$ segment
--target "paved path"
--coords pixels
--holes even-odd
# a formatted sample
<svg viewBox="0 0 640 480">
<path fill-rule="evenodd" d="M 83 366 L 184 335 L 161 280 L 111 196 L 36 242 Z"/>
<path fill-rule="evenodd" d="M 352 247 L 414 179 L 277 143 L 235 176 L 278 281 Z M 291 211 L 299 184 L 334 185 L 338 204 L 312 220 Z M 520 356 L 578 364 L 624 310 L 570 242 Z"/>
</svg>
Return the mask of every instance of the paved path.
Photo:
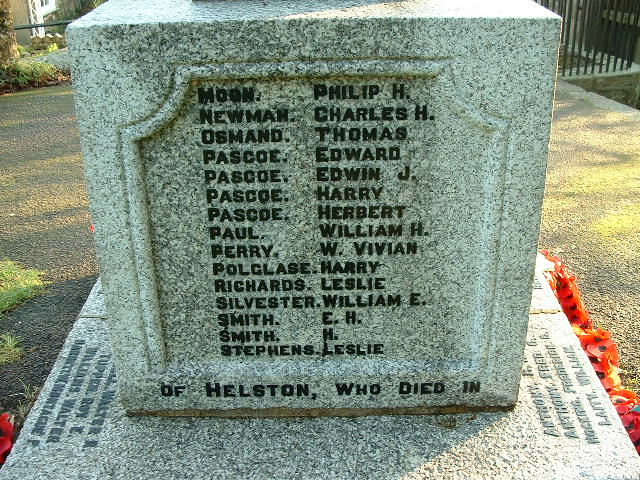
<svg viewBox="0 0 640 480">
<path fill-rule="evenodd" d="M 622 366 L 628 371 L 623 377 L 624 383 L 640 393 L 640 345 L 638 341 L 640 318 L 640 112 L 624 105 L 564 83 L 560 83 L 556 98 L 540 246 L 555 251 L 577 275 L 586 305 L 599 325 L 614 332 L 614 339 L 619 342 L 622 356 Z"/>
<path fill-rule="evenodd" d="M 0 412 L 15 409 L 23 391 L 22 383 L 37 387 L 42 385 L 97 275 L 92 235 L 88 228 L 91 222 L 88 210 L 72 93 L 69 85 L 30 90 L 0 97 L 0 258 L 8 258 L 31 268 L 46 270 L 49 284 L 46 293 L 24 304 L 0 319 L 0 333 L 11 333 L 22 338 L 27 354 L 18 362 L 0 367 Z"/>
<path fill-rule="evenodd" d="M 13 408 L 22 388 L 20 381 L 37 386 L 41 385 L 96 276 L 96 271 L 78 142 L 70 87 L 52 87 L 0 97 L 0 257 L 8 257 L 31 267 L 47 270 L 51 284 L 46 294 L 28 302 L 0 321 L 0 334 L 8 331 L 24 338 L 28 353 L 21 362 L 0 368 L 0 410 Z M 640 112 L 561 82 L 557 95 L 549 164 L 548 186 L 540 245 L 559 254 L 578 275 L 587 305 L 597 323 L 612 330 L 621 345 L 623 364 L 627 368 L 626 383 L 640 391 L 640 345 L 636 343 L 640 314 Z"/>
</svg>

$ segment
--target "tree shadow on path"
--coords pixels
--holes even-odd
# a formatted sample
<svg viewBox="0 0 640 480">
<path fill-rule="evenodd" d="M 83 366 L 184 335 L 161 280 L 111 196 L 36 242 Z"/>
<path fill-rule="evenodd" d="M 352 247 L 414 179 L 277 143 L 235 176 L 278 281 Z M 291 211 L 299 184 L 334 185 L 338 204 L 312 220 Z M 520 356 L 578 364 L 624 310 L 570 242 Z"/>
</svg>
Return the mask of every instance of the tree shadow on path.
<svg viewBox="0 0 640 480">
<path fill-rule="evenodd" d="M 97 268 L 92 235 L 89 230 L 90 222 L 82 161 L 71 86 L 36 89 L 0 97 L 0 227 L 0 258 L 7 258 L 28 267 L 46 271 L 44 279 L 48 284 L 44 293 L 7 313 L 0 320 L 0 334 L 7 333 L 21 338 L 25 354 L 20 360 L 0 367 L 0 412 L 7 411 L 17 414 L 25 402 L 25 387 L 37 390 L 42 386 L 73 324 L 97 277 Z"/>
</svg>

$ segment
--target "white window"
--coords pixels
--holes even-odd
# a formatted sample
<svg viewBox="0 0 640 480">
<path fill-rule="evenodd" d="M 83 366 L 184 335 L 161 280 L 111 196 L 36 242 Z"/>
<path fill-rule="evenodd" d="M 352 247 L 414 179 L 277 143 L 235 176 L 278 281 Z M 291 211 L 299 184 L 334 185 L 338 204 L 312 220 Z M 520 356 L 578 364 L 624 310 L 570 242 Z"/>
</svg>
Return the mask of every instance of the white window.
<svg viewBox="0 0 640 480">
<path fill-rule="evenodd" d="M 56 5 L 55 0 L 38 0 L 40 5 L 39 12 L 42 16 L 46 15 L 52 12 L 56 9 Z"/>
</svg>

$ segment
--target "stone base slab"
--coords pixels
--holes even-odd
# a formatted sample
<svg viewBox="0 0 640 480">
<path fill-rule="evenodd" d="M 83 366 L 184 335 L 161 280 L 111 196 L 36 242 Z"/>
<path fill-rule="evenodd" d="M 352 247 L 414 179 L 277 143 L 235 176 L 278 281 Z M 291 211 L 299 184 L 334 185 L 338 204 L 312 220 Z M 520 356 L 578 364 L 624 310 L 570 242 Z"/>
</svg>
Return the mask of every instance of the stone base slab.
<svg viewBox="0 0 640 480">
<path fill-rule="evenodd" d="M 640 460 L 607 396 L 540 272 L 537 277 L 532 304 L 531 312 L 528 342 L 518 404 L 512 411 L 435 415 L 372 416 L 353 418 L 254 418 L 232 419 L 192 417 L 169 418 L 146 416 L 126 416 L 116 398 L 116 383 L 99 284 L 93 290 L 56 363 L 5 466 L 0 471 L 0 480 L 141 479 L 321 479 L 470 479 L 621 480 L 640 479 Z"/>
</svg>

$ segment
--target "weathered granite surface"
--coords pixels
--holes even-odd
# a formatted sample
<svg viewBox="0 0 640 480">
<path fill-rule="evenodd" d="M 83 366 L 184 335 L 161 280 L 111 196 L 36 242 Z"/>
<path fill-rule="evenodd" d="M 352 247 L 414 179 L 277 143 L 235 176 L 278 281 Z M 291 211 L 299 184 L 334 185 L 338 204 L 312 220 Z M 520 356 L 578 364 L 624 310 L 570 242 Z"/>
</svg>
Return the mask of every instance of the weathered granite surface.
<svg viewBox="0 0 640 480">
<path fill-rule="evenodd" d="M 311 418 L 251 419 L 128 417 L 114 397 L 114 372 L 104 320 L 80 316 L 40 396 L 6 465 L 0 471 L 1 480 L 180 479 L 224 479 L 253 478 L 263 480 L 281 478 L 367 480 L 409 479 L 582 480 L 630 480 L 640 478 L 640 460 L 567 321 L 563 314 L 531 314 L 519 400 L 513 411 L 440 415 L 374 416 L 354 418 Z M 101 297 L 92 294 L 86 311 L 101 311 Z M 552 295 L 546 283 L 541 282 L 539 291 L 551 301 Z"/>
<path fill-rule="evenodd" d="M 226 415 L 350 413 L 373 413 L 380 409 L 503 408 L 512 406 L 517 398 L 543 189 L 560 18 L 530 1 L 289 2 L 112 0 L 68 27 L 78 113 L 111 338 L 122 403 L 129 412 L 203 412 Z"/>
</svg>

